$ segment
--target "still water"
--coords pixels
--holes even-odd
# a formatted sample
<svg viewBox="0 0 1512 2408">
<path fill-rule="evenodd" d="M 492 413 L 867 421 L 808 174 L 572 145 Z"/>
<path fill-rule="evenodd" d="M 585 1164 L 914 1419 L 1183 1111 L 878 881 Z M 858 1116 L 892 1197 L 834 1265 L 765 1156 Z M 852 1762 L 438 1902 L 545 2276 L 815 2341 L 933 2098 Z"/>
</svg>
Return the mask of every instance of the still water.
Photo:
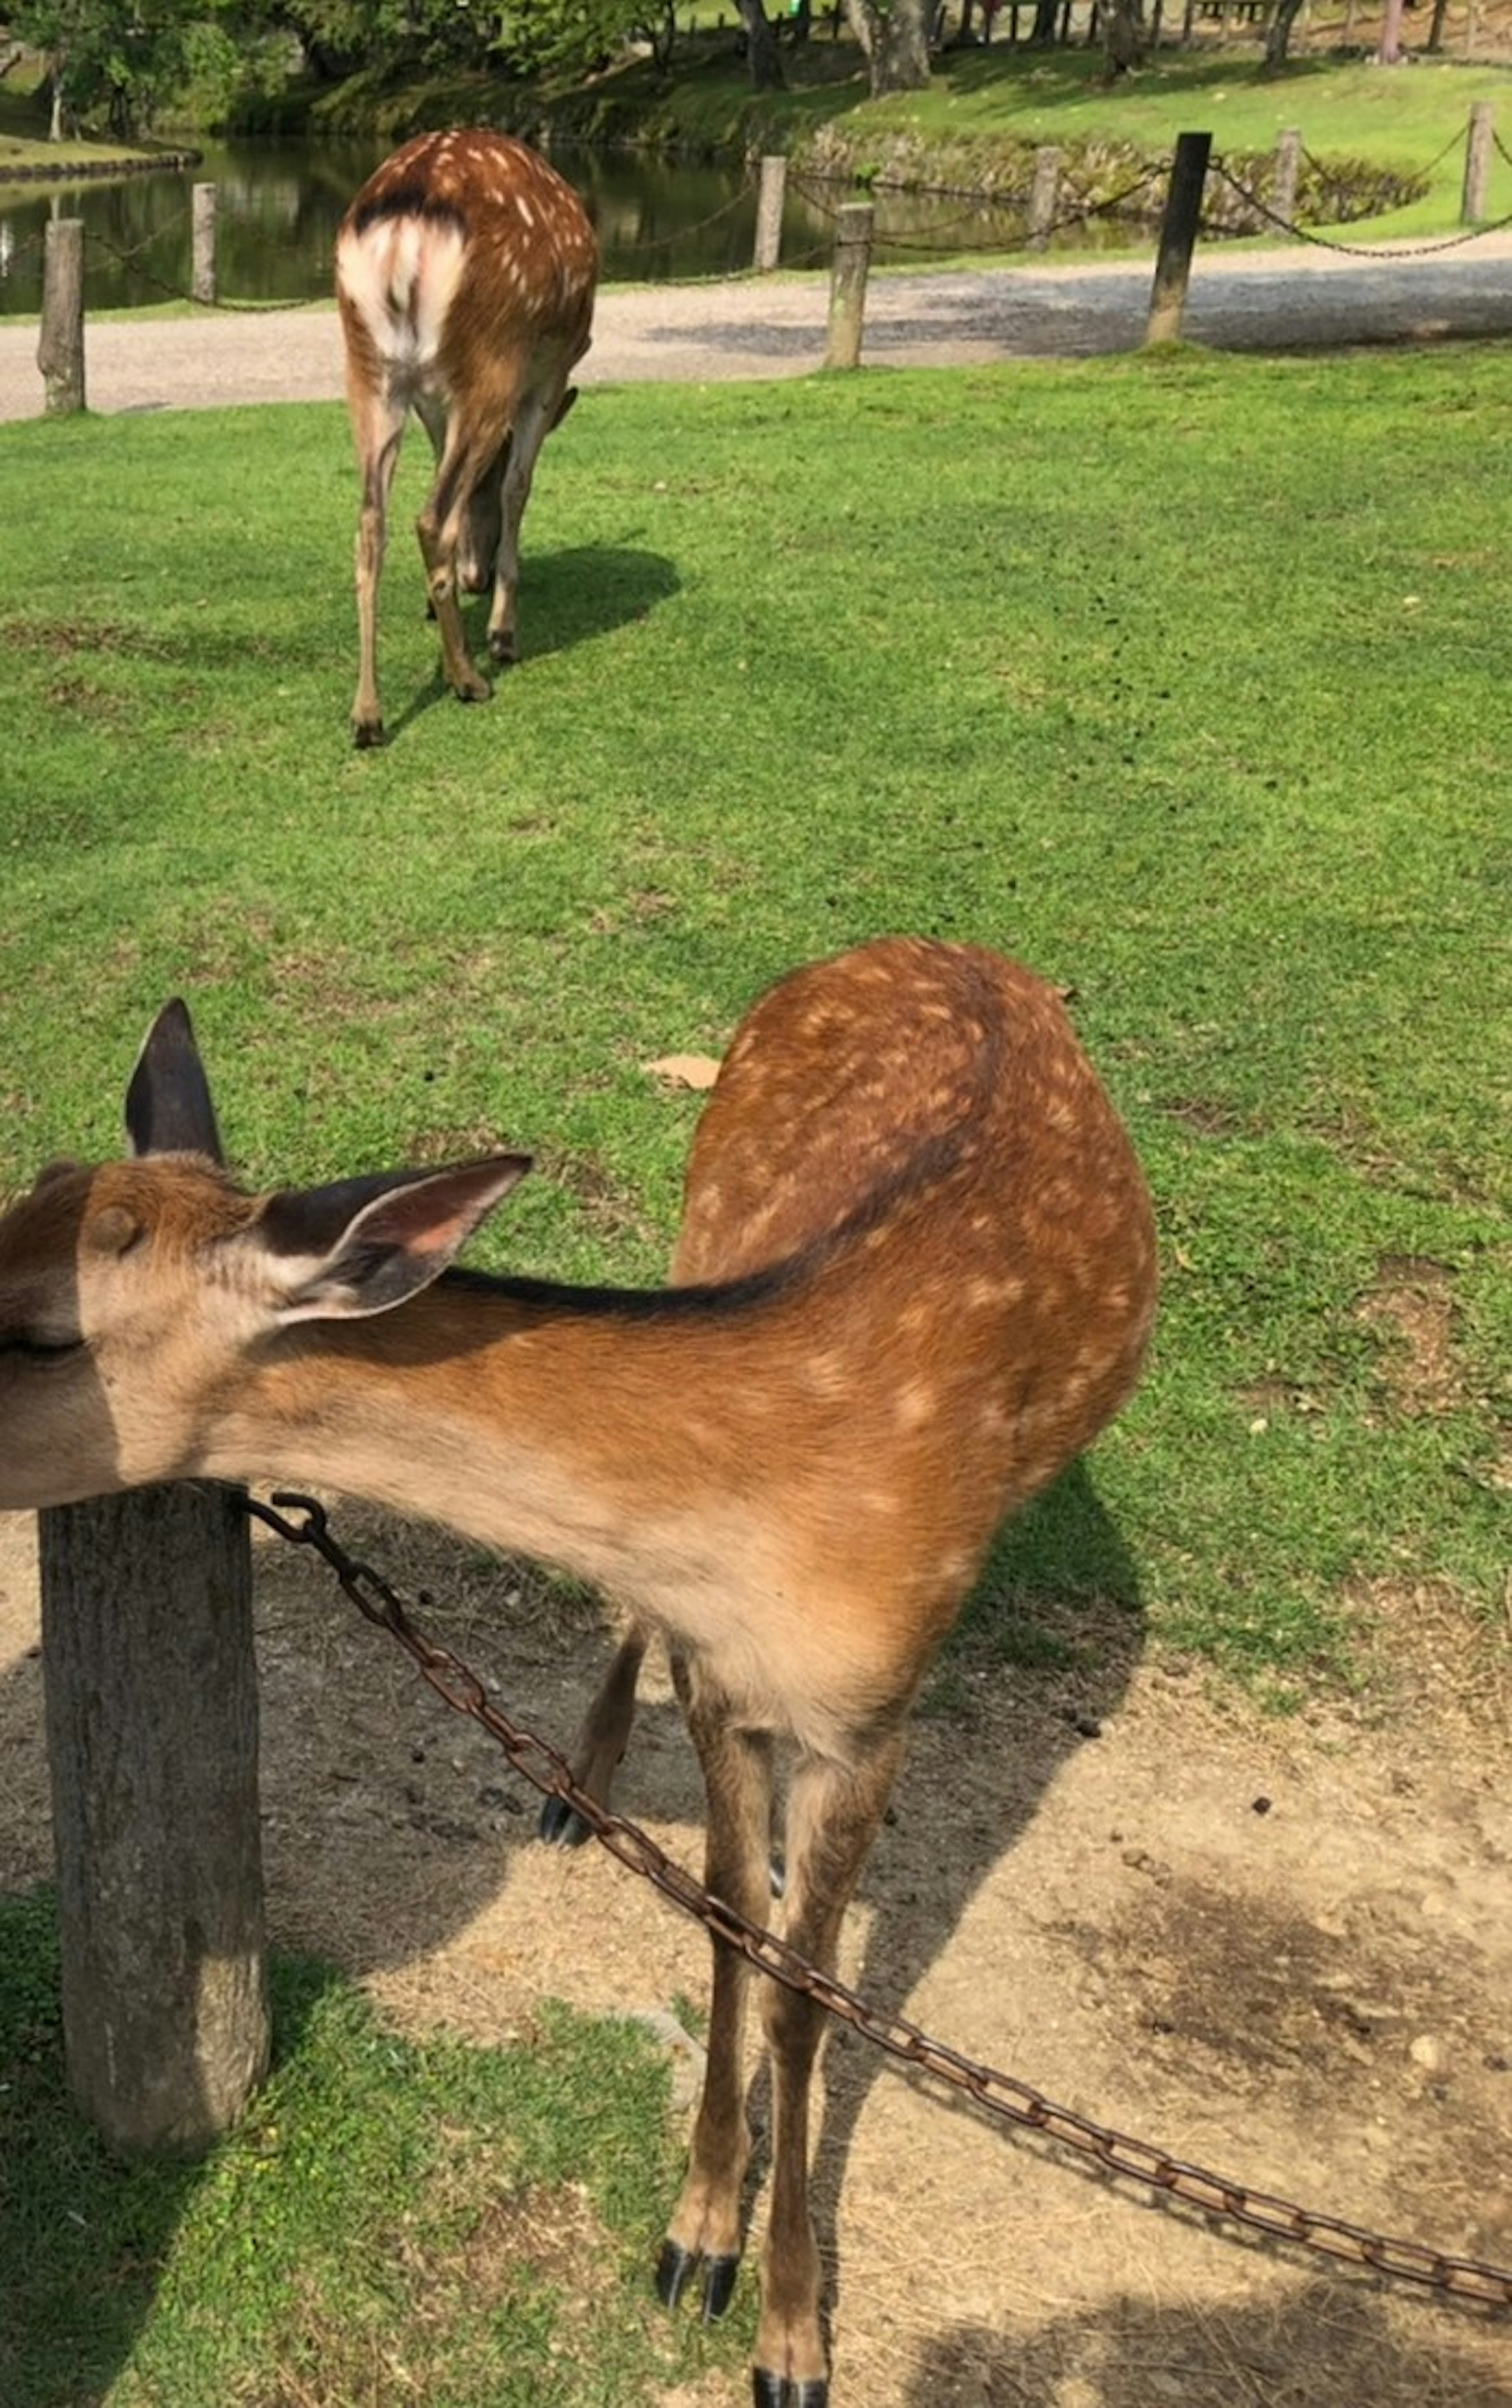
<svg viewBox="0 0 1512 2408">
<path fill-rule="evenodd" d="M 218 290 L 223 300 L 295 301 L 329 294 L 334 231 L 353 194 L 391 145 L 377 143 L 208 142 L 194 169 L 43 190 L 10 186 L 0 198 L 0 314 L 36 314 L 40 304 L 42 229 L 50 213 L 84 219 L 87 308 L 136 307 L 188 291 L 191 185 L 200 179 L 218 186 Z M 584 194 L 603 248 L 606 280 L 637 281 L 718 276 L 749 268 L 755 243 L 755 175 L 741 164 L 685 164 L 640 153 L 558 147 L 553 162 Z M 947 195 L 877 195 L 877 258 L 890 264 L 968 251 L 1013 249 L 1024 238 L 1019 213 Z M 830 254 L 835 206 L 852 194 L 831 185 L 799 186 L 790 176 L 783 235 L 783 265 L 822 264 Z"/>
</svg>

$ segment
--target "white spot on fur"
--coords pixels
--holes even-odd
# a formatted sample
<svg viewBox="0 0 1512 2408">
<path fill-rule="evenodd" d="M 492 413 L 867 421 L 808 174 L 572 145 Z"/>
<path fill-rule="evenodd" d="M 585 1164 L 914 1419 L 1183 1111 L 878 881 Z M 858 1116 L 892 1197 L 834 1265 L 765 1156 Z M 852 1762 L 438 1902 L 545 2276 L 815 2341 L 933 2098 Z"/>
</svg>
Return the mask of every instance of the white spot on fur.
<svg viewBox="0 0 1512 2408">
<path fill-rule="evenodd" d="M 894 1418 L 900 1428 L 915 1428 L 930 1417 L 936 1406 L 935 1391 L 930 1384 L 923 1381 L 915 1381 L 900 1392 L 895 1400 Z"/>
</svg>

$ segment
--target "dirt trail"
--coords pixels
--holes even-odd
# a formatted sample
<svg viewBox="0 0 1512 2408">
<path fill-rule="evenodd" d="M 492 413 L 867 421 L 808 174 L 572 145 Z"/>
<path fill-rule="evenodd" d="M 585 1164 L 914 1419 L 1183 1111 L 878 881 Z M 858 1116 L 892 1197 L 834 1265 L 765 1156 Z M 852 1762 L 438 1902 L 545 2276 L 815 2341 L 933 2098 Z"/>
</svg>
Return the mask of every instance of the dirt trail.
<svg viewBox="0 0 1512 2408">
<path fill-rule="evenodd" d="M 1512 333 L 1512 231 L 1495 231 L 1451 249 L 1393 246 L 1363 258 L 1315 245 L 1239 254 L 1214 249 L 1199 254 L 1185 328 L 1192 340 L 1222 349 L 1277 349 Z M 874 366 L 966 365 L 1029 355 L 1080 355 L 1132 350 L 1143 340 L 1152 273 L 1148 258 L 923 274 L 875 273 L 869 287 L 865 360 Z M 313 307 L 295 310 L 213 312 L 185 320 L 96 319 L 87 329 L 86 389 L 90 407 L 101 412 L 339 397 L 339 339 L 334 310 Z M 605 289 L 597 305 L 593 348 L 580 374 L 583 383 L 629 380 L 706 381 L 806 374 L 823 362 L 828 278 L 815 275 Z M 34 322 L 0 322 L 0 420 L 36 415 L 41 403 Z"/>
<path fill-rule="evenodd" d="M 1017 2072 L 1065 2102 L 1260 2186 L 1460 2253 L 1512 2262 L 1512 1810 L 1505 1788 L 1506 1689 L 1439 1598 L 1394 1598 L 1394 1696 L 1278 1726 L 1210 1693 L 1202 1672 L 1143 1644 L 1134 1616 L 1065 1627 L 1081 1669 L 1054 1675 L 1014 1673 L 958 1650 L 934 1685 L 848 1935 L 844 1972 L 964 2051 Z M 1255 2245 L 995 2130 L 883 2066 L 853 2036 L 831 2042 L 818 2181 L 835 2294 L 836 2408 L 1512 2408 L 1512 2325 Z M 505 2042 L 546 1993 L 597 2011 L 643 2011 L 707 1993 L 700 1936 L 597 1851 L 564 1856 L 533 1843 L 534 1807 L 473 1728 L 446 1716 L 394 1650 L 325 1594 L 318 1573 L 266 1540 L 258 1547 L 267 1859 L 275 1938 L 328 1956 L 368 1982 L 393 2014 Z M 529 1581 L 481 1584 L 475 1553 L 347 1507 L 340 1523 L 371 1559 L 450 1602 L 427 1619 L 496 1681 L 511 1712 L 555 1736 L 569 1732 L 602 1653 L 591 1617 L 562 1630 Z M 49 1862 L 31 1523 L 0 1516 L 0 1888 L 45 1876 Z M 654 1684 L 625 1774 L 624 1804 L 689 1862 L 698 1861 L 697 1771 L 664 1684 Z M 708 2380 L 676 2408 L 738 2408 L 745 2378 Z"/>
</svg>

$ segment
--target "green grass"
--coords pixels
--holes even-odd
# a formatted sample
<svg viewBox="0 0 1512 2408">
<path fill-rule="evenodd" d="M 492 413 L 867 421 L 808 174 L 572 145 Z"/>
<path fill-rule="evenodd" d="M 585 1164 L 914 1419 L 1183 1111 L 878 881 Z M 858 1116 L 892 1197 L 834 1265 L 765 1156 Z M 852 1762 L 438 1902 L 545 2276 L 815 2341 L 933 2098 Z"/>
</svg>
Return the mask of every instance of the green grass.
<svg viewBox="0 0 1512 2408">
<path fill-rule="evenodd" d="M 0 2394 L 8 2408 L 350 2408 L 356 2401 L 422 2398 L 429 2408 L 631 2408 L 711 2362 L 734 2363 L 749 2344 L 748 2312 L 714 2337 L 655 2308 L 647 2276 L 677 2177 L 664 2057 L 639 2028 L 544 2009 L 537 2030 L 505 2052 L 395 2035 L 344 1979 L 312 1963 L 274 1961 L 275 2070 L 235 2133 L 200 2163 L 116 2158 L 69 2105 L 64 2069 L 53 1899 L 36 1893 L 0 1899 L 0 2249 L 6 2268 L 7 2313 L 0 2320 Z"/>
<path fill-rule="evenodd" d="M 0 1183 L 19 1184 L 50 1153 L 114 1151 L 122 1083 L 143 1025 L 166 994 L 188 994 L 219 1085 L 224 1133 L 252 1179 L 272 1183 L 521 1144 L 541 1162 L 481 1243 L 480 1259 L 528 1272 L 647 1279 L 666 1259 L 695 1099 L 660 1093 L 641 1066 L 669 1050 L 718 1049 L 746 1000 L 784 967 L 885 928 L 914 928 L 999 944 L 1075 988 L 1079 1025 L 1133 1127 L 1157 1195 L 1167 1273 L 1159 1340 L 1145 1387 L 1093 1460 L 1097 1515 L 1044 1506 L 999 1565 L 985 1619 L 1044 1595 L 1117 1595 L 1165 1637 L 1271 1683 L 1345 1674 L 1361 1583 L 1433 1579 L 1489 1616 L 1502 1578 L 1495 1385 L 1512 1340 L 1500 1107 L 1506 1050 L 1507 504 L 1487 469 L 1512 435 L 1512 351 L 1494 349 L 1273 363 L 1177 356 L 736 388 L 593 392 L 545 457 L 526 529 L 522 666 L 484 710 L 441 698 L 409 536 L 396 537 L 381 648 L 392 745 L 371 757 L 350 752 L 352 473 L 339 413 L 313 408 L 12 426 L 0 431 L 0 475 L 28 501 L 0 556 L 0 637 L 10 669 L 0 817 L 7 879 L 0 938 Z M 1404 1257 L 1446 1267 L 1447 1376 L 1428 1402 L 1411 1387 L 1408 1340 L 1369 1302 Z M 419 445 L 406 458 L 401 514 L 418 493 Z"/>
</svg>

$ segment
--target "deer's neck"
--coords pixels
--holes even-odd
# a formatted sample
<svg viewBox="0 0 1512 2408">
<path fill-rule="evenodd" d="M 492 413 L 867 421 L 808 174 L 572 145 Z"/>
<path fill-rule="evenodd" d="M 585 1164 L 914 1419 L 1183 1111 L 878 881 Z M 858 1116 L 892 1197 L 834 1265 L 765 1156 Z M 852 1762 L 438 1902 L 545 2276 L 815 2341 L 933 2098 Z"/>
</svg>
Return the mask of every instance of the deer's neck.
<svg viewBox="0 0 1512 2408">
<path fill-rule="evenodd" d="M 613 1590 L 675 1631 L 698 1637 L 701 1596 L 770 1533 L 771 1500 L 794 1431 L 770 1388 L 772 1299 L 738 1295 L 732 1302 L 668 1300 L 445 1280 L 394 1312 L 359 1322 L 305 1325 L 273 1345 L 231 1409 L 209 1469 L 226 1476 L 315 1482 L 448 1524 L 497 1548 L 532 1557 Z M 769 1376 L 742 1380 L 741 1365 L 756 1343 Z"/>
</svg>

